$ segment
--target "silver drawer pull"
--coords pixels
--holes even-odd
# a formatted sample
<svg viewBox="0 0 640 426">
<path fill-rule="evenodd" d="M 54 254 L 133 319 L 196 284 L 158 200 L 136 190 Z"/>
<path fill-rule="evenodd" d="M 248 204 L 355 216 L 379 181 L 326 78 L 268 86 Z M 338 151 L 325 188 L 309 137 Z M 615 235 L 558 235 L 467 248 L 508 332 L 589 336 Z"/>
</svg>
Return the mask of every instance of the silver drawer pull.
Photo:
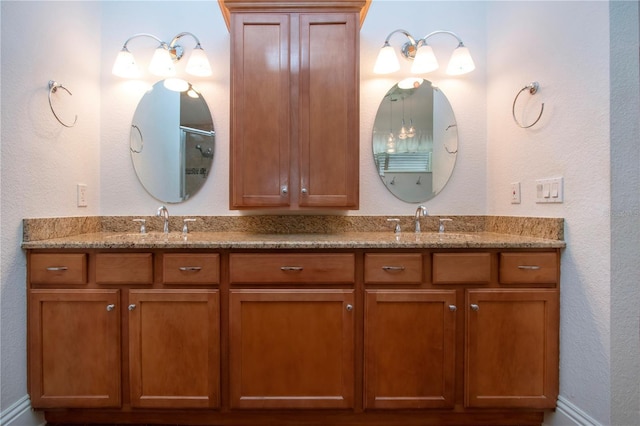
<svg viewBox="0 0 640 426">
<path fill-rule="evenodd" d="M 540 268 L 540 266 L 534 265 L 520 265 L 519 264 L 518 269 L 529 270 L 539 270 Z"/>
<path fill-rule="evenodd" d="M 178 268 L 181 271 L 199 271 L 203 268 L 202 267 L 196 266 L 183 266 Z"/>
<path fill-rule="evenodd" d="M 68 267 L 64 266 L 59 266 L 55 267 L 47 267 L 46 270 L 49 271 L 67 271 L 68 269 Z"/>
<path fill-rule="evenodd" d="M 283 266 L 279 268 L 283 271 L 302 271 L 303 269 L 303 267 L 299 266 Z"/>
<path fill-rule="evenodd" d="M 402 266 L 382 266 L 382 269 L 385 271 L 404 271 L 406 267 Z"/>
</svg>

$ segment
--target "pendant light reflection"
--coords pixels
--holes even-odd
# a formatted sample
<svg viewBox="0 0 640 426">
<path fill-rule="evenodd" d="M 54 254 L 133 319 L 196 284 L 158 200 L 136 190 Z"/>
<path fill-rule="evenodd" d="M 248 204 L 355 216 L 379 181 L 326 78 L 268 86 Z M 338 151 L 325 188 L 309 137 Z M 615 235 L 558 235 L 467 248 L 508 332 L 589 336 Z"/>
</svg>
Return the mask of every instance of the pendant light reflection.
<svg viewBox="0 0 640 426">
<path fill-rule="evenodd" d="M 393 117 L 392 114 L 392 103 L 394 100 L 389 97 L 390 113 L 390 125 L 389 134 L 387 138 L 386 145 L 386 152 L 389 153 L 395 153 L 396 151 L 396 144 L 395 137 L 392 130 Z"/>
</svg>

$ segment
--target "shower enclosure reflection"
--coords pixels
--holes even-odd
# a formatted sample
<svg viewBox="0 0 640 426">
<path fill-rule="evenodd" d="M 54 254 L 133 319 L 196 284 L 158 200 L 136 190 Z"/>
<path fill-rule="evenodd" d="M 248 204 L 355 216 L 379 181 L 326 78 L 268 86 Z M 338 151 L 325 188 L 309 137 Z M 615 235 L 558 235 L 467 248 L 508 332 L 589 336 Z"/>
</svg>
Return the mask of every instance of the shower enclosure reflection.
<svg viewBox="0 0 640 426">
<path fill-rule="evenodd" d="M 213 162 L 215 143 L 215 133 L 210 110 L 202 97 L 191 85 L 188 91 L 178 92 L 167 89 L 161 80 L 153 86 L 152 90 L 145 94 L 139 103 L 133 118 L 130 136 L 130 148 L 133 165 L 139 180 L 148 193 L 157 199 L 166 203 L 178 203 L 189 199 L 202 187 L 208 176 Z"/>
</svg>

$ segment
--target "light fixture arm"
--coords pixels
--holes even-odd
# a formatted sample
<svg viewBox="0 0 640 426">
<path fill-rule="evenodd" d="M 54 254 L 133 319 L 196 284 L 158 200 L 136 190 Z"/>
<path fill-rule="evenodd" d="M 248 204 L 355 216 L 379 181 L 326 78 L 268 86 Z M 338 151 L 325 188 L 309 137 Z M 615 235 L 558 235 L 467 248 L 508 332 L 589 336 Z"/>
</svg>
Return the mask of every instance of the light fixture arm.
<svg viewBox="0 0 640 426">
<path fill-rule="evenodd" d="M 148 37 L 152 38 L 160 43 L 161 46 L 167 48 L 169 47 L 165 42 L 156 36 L 148 33 L 139 33 L 133 35 L 127 39 L 123 45 L 123 50 L 128 50 L 127 48 L 127 44 L 132 40 L 135 38 L 144 37 Z"/>
<path fill-rule="evenodd" d="M 181 45 L 177 44 L 178 40 L 183 37 L 188 35 L 192 37 L 196 42 L 195 49 L 202 49 L 201 44 L 199 40 L 193 33 L 187 32 L 182 32 L 174 36 L 168 46 L 170 51 L 175 58 L 174 60 L 179 60 L 183 56 L 184 50 Z"/>
<path fill-rule="evenodd" d="M 451 31 L 445 30 L 436 30 L 426 35 L 422 38 L 412 42 L 410 45 L 408 41 L 404 46 L 403 44 L 401 51 L 402 55 L 407 59 L 412 60 L 414 59 L 418 48 L 422 46 L 427 44 L 426 40 L 431 37 L 438 34 L 447 34 L 455 38 L 458 42 L 457 47 L 464 47 L 464 44 L 462 40 L 458 35 Z M 410 40 L 414 40 L 411 37 Z"/>
</svg>

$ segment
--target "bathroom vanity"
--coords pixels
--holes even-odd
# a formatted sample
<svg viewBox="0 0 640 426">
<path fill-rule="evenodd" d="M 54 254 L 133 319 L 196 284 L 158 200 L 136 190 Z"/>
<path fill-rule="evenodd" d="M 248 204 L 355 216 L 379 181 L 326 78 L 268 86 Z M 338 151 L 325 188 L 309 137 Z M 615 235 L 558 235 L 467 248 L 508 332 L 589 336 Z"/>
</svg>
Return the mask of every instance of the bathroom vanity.
<svg viewBox="0 0 640 426">
<path fill-rule="evenodd" d="M 541 425 L 544 411 L 555 408 L 558 389 L 559 277 L 562 240 L 483 232 L 399 234 L 390 231 L 319 234 L 260 234 L 236 232 L 195 232 L 188 235 L 152 233 L 146 236 L 119 232 L 101 232 L 26 242 L 28 277 L 28 348 L 29 390 L 33 408 L 44 410 L 48 422 L 141 423 L 229 425 L 405 425 L 446 424 Z"/>
</svg>

